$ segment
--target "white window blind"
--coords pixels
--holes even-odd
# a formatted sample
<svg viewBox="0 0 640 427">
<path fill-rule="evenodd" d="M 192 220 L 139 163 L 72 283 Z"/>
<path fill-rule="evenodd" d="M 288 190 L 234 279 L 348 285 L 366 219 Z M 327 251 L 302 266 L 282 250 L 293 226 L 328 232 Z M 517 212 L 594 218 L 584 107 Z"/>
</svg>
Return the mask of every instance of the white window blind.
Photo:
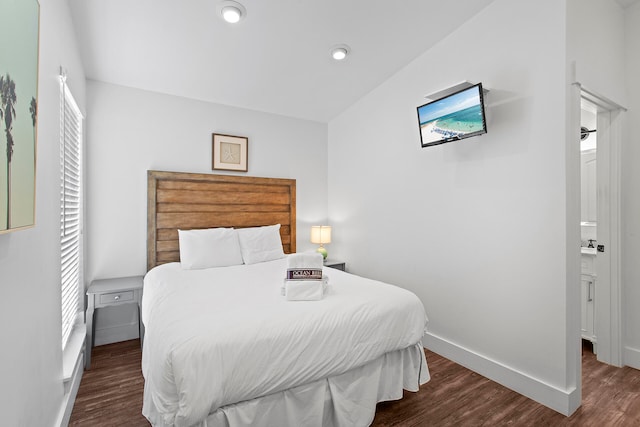
<svg viewBox="0 0 640 427">
<path fill-rule="evenodd" d="M 83 117 L 63 78 L 61 76 L 61 121 L 60 125 L 61 163 L 61 268 L 62 316 L 62 347 L 65 347 L 74 325 L 80 308 L 80 299 L 82 253 L 81 237 L 82 221 L 82 127 Z"/>
</svg>

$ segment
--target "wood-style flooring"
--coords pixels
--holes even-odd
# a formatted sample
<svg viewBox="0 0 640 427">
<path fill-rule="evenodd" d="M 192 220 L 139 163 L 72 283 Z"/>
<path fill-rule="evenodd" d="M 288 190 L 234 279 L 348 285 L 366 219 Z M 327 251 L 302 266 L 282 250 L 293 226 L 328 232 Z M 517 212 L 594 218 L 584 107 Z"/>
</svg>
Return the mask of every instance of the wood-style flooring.
<svg viewBox="0 0 640 427">
<path fill-rule="evenodd" d="M 133 340 L 96 347 L 92 349 L 91 369 L 84 371 L 72 413 L 69 426 L 151 426 L 141 413 L 142 407 L 144 381 L 141 369 L 141 357 L 142 353 L 139 340 Z"/>
<path fill-rule="evenodd" d="M 403 400 L 379 404 L 373 427 L 402 426 L 595 426 L 640 426 L 640 371 L 630 368 L 617 368 L 599 363 L 589 348 L 583 348 L 583 402 L 578 411 L 568 418 L 442 357 L 426 349 L 426 356 L 432 379 L 416 393 L 405 392 Z M 141 372 L 141 352 L 138 340 L 95 347 L 92 354 L 92 369 L 84 373 L 71 418 L 70 426 L 150 426 L 141 414 L 143 387 L 144 383 Z"/>
</svg>

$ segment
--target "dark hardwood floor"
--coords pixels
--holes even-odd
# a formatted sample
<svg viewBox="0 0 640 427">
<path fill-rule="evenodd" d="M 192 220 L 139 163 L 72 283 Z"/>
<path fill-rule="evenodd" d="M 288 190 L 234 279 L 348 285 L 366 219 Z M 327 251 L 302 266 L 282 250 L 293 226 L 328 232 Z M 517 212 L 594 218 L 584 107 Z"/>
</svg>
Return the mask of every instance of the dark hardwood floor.
<svg viewBox="0 0 640 427">
<path fill-rule="evenodd" d="M 427 360 L 432 379 L 416 393 L 405 392 L 403 400 L 378 404 L 377 414 L 373 426 L 381 427 L 394 426 L 582 426 L 604 427 L 609 426 L 640 426 L 640 371 L 628 367 L 618 368 L 598 362 L 589 345 L 585 343 L 582 356 L 583 380 L 583 395 L 582 406 L 570 417 L 566 417 L 494 382 L 431 352 L 426 351 Z"/>
<path fill-rule="evenodd" d="M 373 427 L 404 426 L 541 426 L 640 426 L 640 371 L 630 368 L 617 368 L 599 363 L 589 348 L 583 348 L 583 404 L 569 419 L 560 414 L 427 350 L 426 355 L 432 379 L 416 393 L 405 392 L 403 400 L 379 404 Z M 92 357 L 92 370 L 85 371 L 72 414 L 70 426 L 150 426 L 141 414 L 143 381 L 140 367 L 141 353 L 139 342 L 135 340 L 93 348 Z"/>
<path fill-rule="evenodd" d="M 92 348 L 91 370 L 85 370 L 77 395 L 69 425 L 74 426 L 145 426 L 150 425 L 141 413 L 144 382 L 141 369 L 141 350 L 139 340 L 133 340 Z"/>
</svg>

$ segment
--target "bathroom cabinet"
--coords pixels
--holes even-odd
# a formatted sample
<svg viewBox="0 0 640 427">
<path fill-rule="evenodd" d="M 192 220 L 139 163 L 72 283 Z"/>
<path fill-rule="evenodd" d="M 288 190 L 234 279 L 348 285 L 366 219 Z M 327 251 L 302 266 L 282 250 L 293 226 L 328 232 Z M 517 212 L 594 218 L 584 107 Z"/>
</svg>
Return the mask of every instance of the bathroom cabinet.
<svg viewBox="0 0 640 427">
<path fill-rule="evenodd" d="M 590 275 L 582 275 L 581 280 L 581 295 L 582 299 L 581 314 L 581 328 L 582 338 L 591 341 L 595 343 L 594 322 L 594 305 L 595 283 L 595 278 Z"/>
<path fill-rule="evenodd" d="M 581 330 L 582 338 L 591 341 L 594 347 L 594 353 L 596 346 L 595 315 L 595 305 L 596 301 L 595 296 L 596 279 L 597 277 L 595 269 L 595 255 L 582 253 L 581 284 Z"/>
</svg>

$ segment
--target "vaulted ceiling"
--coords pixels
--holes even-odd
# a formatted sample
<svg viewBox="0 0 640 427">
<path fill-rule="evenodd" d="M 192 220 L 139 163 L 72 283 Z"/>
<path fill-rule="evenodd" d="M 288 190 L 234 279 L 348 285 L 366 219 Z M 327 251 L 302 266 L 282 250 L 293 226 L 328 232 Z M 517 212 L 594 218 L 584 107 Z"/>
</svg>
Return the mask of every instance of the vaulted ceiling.
<svg viewBox="0 0 640 427">
<path fill-rule="evenodd" d="M 327 122 L 487 6 L 494 0 L 414 0 L 392 1 L 370 0 L 238 0 L 247 9 L 246 17 L 234 26 L 219 17 L 220 0 L 69 0 L 87 78 L 120 85 L 311 120 Z M 351 53 L 345 61 L 337 62 L 330 58 L 330 47 L 343 43 L 350 45 Z"/>
<path fill-rule="evenodd" d="M 222 21 L 219 11 L 222 0 L 69 0 L 87 78 L 136 88 L 322 122 L 327 122 L 490 4 L 494 0 L 411 0 L 393 1 L 371 0 L 237 0 L 247 9 L 246 17 L 235 25 Z M 331 60 L 329 53 L 331 46 L 343 43 L 350 46 L 351 53 L 345 62 Z M 628 7 L 640 0 L 614 0 L 622 7 Z"/>
</svg>

